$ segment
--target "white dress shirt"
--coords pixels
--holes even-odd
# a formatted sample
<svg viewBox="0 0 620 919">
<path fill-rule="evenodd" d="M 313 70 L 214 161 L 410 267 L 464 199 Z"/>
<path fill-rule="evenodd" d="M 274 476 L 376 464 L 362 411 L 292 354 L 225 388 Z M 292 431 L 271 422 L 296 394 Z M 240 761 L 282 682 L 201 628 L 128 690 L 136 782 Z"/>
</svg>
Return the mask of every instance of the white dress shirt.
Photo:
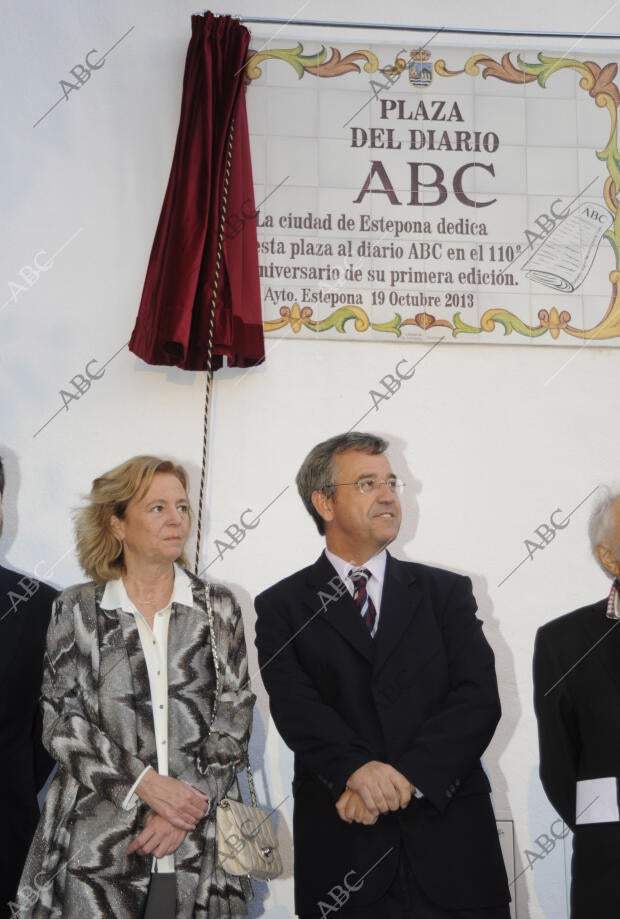
<svg viewBox="0 0 620 919">
<path fill-rule="evenodd" d="M 371 575 L 367 583 L 367 592 L 375 606 L 377 629 L 379 625 L 380 610 L 387 557 L 387 550 L 383 550 L 360 565 L 345 561 L 326 548 L 325 554 L 353 597 L 355 586 L 349 575 L 352 568 L 364 568 L 370 571 Z"/>
<path fill-rule="evenodd" d="M 121 609 L 134 616 L 146 662 L 152 705 L 158 774 L 168 775 L 168 682 L 167 659 L 168 629 L 173 602 L 193 607 L 191 583 L 186 573 L 174 564 L 174 584 L 169 604 L 155 613 L 152 629 L 129 597 L 122 579 L 107 582 L 100 606 L 109 610 Z M 174 872 L 174 858 L 172 854 L 153 860 L 153 870 L 160 872 Z M 122 805 L 126 811 L 136 806 L 138 799 L 134 791 L 144 775 L 151 767 L 147 766 L 130 789 Z"/>
</svg>

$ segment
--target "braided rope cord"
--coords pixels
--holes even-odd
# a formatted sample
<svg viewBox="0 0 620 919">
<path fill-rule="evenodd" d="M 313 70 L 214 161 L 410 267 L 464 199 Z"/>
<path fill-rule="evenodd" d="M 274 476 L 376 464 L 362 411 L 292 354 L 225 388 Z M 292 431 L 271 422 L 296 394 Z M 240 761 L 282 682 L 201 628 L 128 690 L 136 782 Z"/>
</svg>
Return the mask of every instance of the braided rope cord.
<svg viewBox="0 0 620 919">
<path fill-rule="evenodd" d="M 197 513 L 197 528 L 194 573 L 198 575 L 200 563 L 200 554 L 202 538 L 202 524 L 208 460 L 209 413 L 213 378 L 212 362 L 215 318 L 216 302 L 219 285 L 223 252 L 223 237 L 227 211 L 235 122 L 233 117 L 228 137 L 222 199 L 218 232 L 216 262 L 210 311 L 206 368 L 206 383 L 203 422 L 203 435 L 201 473 Z"/>
</svg>

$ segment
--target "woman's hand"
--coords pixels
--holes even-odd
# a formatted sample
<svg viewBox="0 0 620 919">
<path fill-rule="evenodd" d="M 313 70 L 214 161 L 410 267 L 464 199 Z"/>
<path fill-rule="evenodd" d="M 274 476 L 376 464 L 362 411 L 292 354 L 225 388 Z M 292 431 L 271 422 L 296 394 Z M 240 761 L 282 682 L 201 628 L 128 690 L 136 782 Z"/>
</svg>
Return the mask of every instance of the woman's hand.
<svg viewBox="0 0 620 919">
<path fill-rule="evenodd" d="M 187 834 L 174 826 L 166 819 L 157 814 L 150 814 L 147 818 L 144 828 L 134 837 L 127 850 L 127 855 L 136 852 L 140 855 L 152 855 L 159 858 L 172 853 L 180 846 Z"/>
<path fill-rule="evenodd" d="M 209 798 L 200 791 L 186 783 L 171 777 L 161 775 L 154 770 L 150 768 L 143 777 L 135 790 L 137 795 L 154 811 L 175 827 L 184 831 L 194 830 L 199 820 L 203 819 L 209 809 Z"/>
</svg>

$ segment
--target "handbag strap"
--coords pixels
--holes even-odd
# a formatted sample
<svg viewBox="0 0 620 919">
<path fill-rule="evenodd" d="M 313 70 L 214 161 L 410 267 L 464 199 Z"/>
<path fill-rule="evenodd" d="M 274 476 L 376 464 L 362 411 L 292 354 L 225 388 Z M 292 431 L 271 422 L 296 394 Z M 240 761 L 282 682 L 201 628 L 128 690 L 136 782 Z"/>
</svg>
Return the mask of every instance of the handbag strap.
<svg viewBox="0 0 620 919">
<path fill-rule="evenodd" d="M 209 727 L 211 728 L 215 720 L 217 708 L 221 694 L 221 670 L 216 640 L 211 598 L 212 588 L 211 584 L 204 584 L 205 600 L 205 605 L 210 637 L 211 648 L 216 680 L 215 695 L 214 705 L 213 705 Z"/>
<path fill-rule="evenodd" d="M 211 600 L 212 589 L 212 584 L 205 584 L 205 604 L 211 644 L 211 648 L 216 680 L 215 699 L 212 711 L 209 728 L 212 728 L 216 715 L 217 709 L 221 696 L 221 664 L 219 658 L 215 634 L 215 630 L 212 605 Z M 249 759 L 249 754 L 246 755 L 243 766 L 247 772 L 248 785 L 252 806 L 257 807 L 257 801 L 252 771 Z"/>
</svg>

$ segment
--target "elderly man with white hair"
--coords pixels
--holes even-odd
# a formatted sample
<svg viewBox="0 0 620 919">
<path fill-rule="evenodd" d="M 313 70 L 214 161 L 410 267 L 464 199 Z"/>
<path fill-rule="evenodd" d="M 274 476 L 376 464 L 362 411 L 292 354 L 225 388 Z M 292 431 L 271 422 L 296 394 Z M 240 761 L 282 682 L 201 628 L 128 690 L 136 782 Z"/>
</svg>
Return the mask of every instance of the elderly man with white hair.
<svg viewBox="0 0 620 919">
<path fill-rule="evenodd" d="M 534 704 L 538 721 L 540 756 L 540 776 L 548 798 L 574 834 L 571 893 L 571 919 L 600 919 L 620 915 L 620 627 L 620 489 L 605 489 L 590 519 L 590 535 L 593 553 L 613 585 L 607 597 L 549 622 L 538 630 L 534 654 Z"/>
</svg>

